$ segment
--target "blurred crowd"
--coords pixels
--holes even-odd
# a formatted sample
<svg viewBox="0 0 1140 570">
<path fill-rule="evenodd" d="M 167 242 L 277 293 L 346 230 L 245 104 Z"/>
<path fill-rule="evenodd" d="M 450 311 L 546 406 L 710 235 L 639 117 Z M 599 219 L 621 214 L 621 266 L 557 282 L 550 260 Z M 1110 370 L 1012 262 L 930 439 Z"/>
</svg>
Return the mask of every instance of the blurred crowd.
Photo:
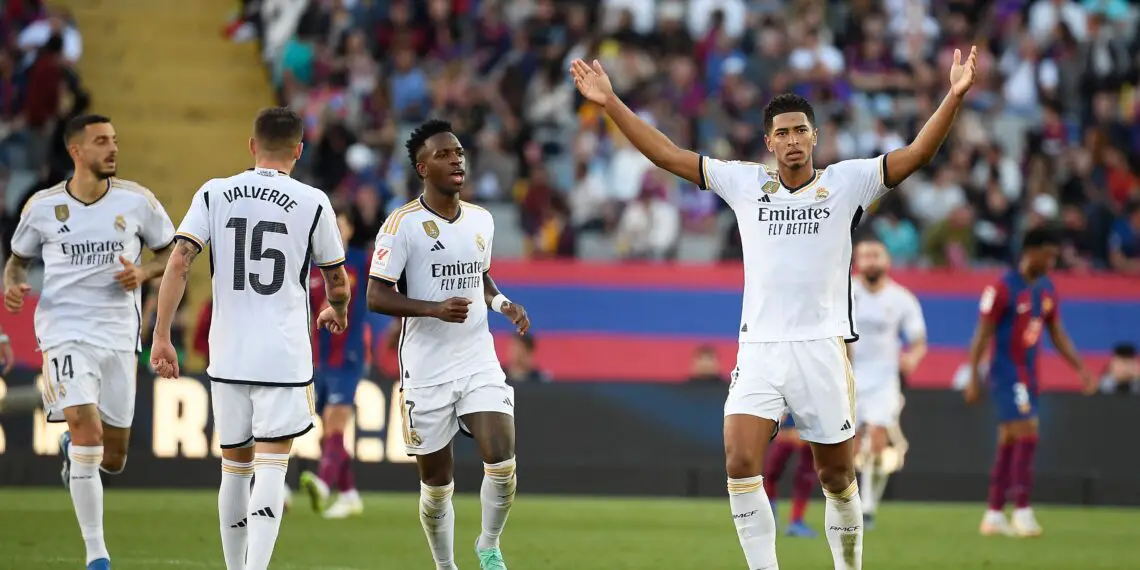
<svg viewBox="0 0 1140 570">
<path fill-rule="evenodd" d="M 85 112 L 89 105 L 89 98 L 74 67 L 82 56 L 82 36 L 67 11 L 47 8 L 41 0 L 6 0 L 0 3 L 0 226 L 3 230 L 3 250 L 6 250 L 23 202 L 34 190 L 55 184 L 70 173 L 71 163 L 61 139 L 63 126 L 70 117 Z"/>
<path fill-rule="evenodd" d="M 1007 263 L 1016 253 L 1017 236 L 1027 227 L 1050 222 L 1064 228 L 1066 267 L 1140 272 L 1140 35 L 1140 9 L 1124 0 L 789 0 L 423 0 L 312 0 L 290 34 L 264 54 L 280 99 L 305 115 L 309 148 L 301 173 L 342 200 L 355 202 L 366 226 L 375 226 L 386 210 L 419 192 L 402 143 L 415 124 L 432 116 L 451 120 L 469 151 L 469 200 L 516 205 L 518 224 L 498 231 L 517 233 L 527 255 L 538 257 L 595 256 L 580 245 L 601 241 L 619 258 L 673 259 L 690 238 L 715 245 L 695 254 L 708 260 L 740 258 L 735 222 L 716 198 L 653 168 L 575 90 L 565 74 L 571 58 L 599 59 L 625 101 L 679 144 L 721 158 L 770 162 L 763 141 L 762 111 L 767 98 L 784 91 L 800 92 L 815 104 L 820 137 L 816 166 L 887 152 L 908 143 L 944 95 L 953 49 L 979 45 L 981 74 L 955 131 L 934 164 L 887 197 L 859 229 L 885 241 L 899 264 L 959 267 Z M 261 1 L 247 2 L 249 25 L 258 23 Z"/>
</svg>

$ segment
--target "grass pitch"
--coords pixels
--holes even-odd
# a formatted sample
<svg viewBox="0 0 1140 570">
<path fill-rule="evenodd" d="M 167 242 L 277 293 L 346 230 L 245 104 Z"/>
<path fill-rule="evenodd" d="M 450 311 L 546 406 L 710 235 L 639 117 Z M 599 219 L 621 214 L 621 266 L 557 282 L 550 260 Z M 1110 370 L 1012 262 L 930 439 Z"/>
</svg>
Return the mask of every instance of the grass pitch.
<svg viewBox="0 0 1140 570">
<path fill-rule="evenodd" d="M 725 500 L 627 499 L 528 496 L 523 489 L 516 503 L 503 536 L 504 555 L 512 570 L 742 570 L 745 566 Z M 976 533 L 983 505 L 886 504 L 881 510 L 876 529 L 866 534 L 864 565 L 868 570 L 1068 569 L 1136 569 L 1140 510 L 1039 507 L 1037 516 L 1047 532 L 1038 539 L 982 538 Z M 433 566 L 417 517 L 415 494 L 368 494 L 364 516 L 340 521 L 325 521 L 309 510 L 299 494 L 285 518 L 271 568 L 283 570 L 361 570 L 370 569 L 431 570 Z M 209 491 L 155 491 L 109 490 L 106 495 L 106 536 L 115 570 L 224 569 L 217 530 L 216 494 Z M 68 496 L 63 489 L 9 488 L 0 490 L 0 569 L 77 570 L 83 567 L 83 548 Z M 829 570 L 832 564 L 825 539 L 794 539 L 781 537 L 778 546 L 782 570 Z M 460 569 L 475 570 L 479 567 L 472 548 L 480 526 L 477 496 L 456 497 L 457 521 L 456 549 Z M 822 503 L 809 509 L 809 522 L 817 529 L 822 529 Z"/>
</svg>

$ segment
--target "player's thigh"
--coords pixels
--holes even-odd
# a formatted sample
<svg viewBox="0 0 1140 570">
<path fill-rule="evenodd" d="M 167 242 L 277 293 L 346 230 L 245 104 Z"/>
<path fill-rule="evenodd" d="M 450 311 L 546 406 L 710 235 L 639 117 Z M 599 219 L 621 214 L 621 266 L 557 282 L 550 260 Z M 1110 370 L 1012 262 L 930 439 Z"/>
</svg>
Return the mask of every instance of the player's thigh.
<svg viewBox="0 0 1140 570">
<path fill-rule="evenodd" d="M 138 355 L 134 352 L 103 349 L 96 349 L 100 354 L 100 376 L 101 382 L 98 407 L 104 423 L 110 426 L 129 430 L 132 424 L 136 400 L 138 364 Z"/>
<path fill-rule="evenodd" d="M 456 387 L 456 382 L 448 382 L 439 385 L 418 387 L 402 387 L 400 394 L 400 402 L 403 438 L 407 455 L 413 456 L 430 455 L 447 447 L 459 430 L 459 424 L 455 404 L 461 394 Z"/>
<path fill-rule="evenodd" d="M 725 415 L 724 420 L 724 443 L 727 475 L 731 478 L 745 478 L 760 475 L 763 469 L 763 462 L 767 448 L 778 430 L 778 423 L 772 419 L 744 413 Z"/>
<path fill-rule="evenodd" d="M 252 446 L 254 441 L 253 430 L 253 404 L 250 393 L 252 386 L 212 381 L 210 388 L 214 427 L 217 433 L 222 450 L 246 448 Z"/>
<path fill-rule="evenodd" d="M 444 447 L 431 453 L 416 456 L 416 462 L 421 482 L 430 486 L 443 486 L 452 482 L 453 478 L 454 461 L 453 452 L 453 443 L 449 440 Z"/>
<path fill-rule="evenodd" d="M 314 426 L 313 420 L 315 415 L 315 397 L 313 384 L 301 386 L 250 386 L 250 396 L 252 407 L 252 433 L 256 443 L 287 443 L 311 430 Z"/>
<path fill-rule="evenodd" d="M 101 422 L 97 411 L 100 389 L 100 364 L 92 346 L 84 343 L 69 342 L 42 352 L 43 362 L 41 393 L 48 422 L 67 422 L 74 438 L 78 432 L 101 432 Z M 91 405 L 95 412 L 75 410 L 69 413 L 64 410 Z"/>
<path fill-rule="evenodd" d="M 514 412 L 515 398 L 514 389 L 506 383 L 505 375 L 500 369 L 496 368 L 475 374 L 464 380 L 460 396 L 456 404 L 456 413 L 459 418 L 461 432 L 473 436 L 480 450 L 480 455 L 486 463 L 497 463 L 506 460 L 514 456 L 515 439 Z"/>
<path fill-rule="evenodd" d="M 842 339 L 835 338 L 787 343 L 789 347 L 788 361 L 792 378 L 786 384 L 783 394 L 803 440 L 816 444 L 836 444 L 855 438 L 855 381 Z"/>
</svg>

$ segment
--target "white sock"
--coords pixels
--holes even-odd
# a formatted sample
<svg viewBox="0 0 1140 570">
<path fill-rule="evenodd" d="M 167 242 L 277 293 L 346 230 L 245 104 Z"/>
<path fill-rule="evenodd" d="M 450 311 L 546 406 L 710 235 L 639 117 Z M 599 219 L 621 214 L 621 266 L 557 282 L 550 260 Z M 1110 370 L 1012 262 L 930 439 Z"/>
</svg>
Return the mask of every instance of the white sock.
<svg viewBox="0 0 1140 570">
<path fill-rule="evenodd" d="M 757 476 L 739 479 L 729 478 L 727 484 L 733 521 L 736 527 L 740 543 L 745 555 L 749 570 L 778 570 L 776 552 L 776 524 L 769 500 L 763 488 L 763 476 Z"/>
<path fill-rule="evenodd" d="M 223 553 L 227 570 L 243 570 L 246 557 L 248 526 L 247 511 L 249 504 L 252 478 L 254 473 L 253 463 L 245 463 L 222 459 L 222 476 L 218 499 L 218 509 Z"/>
<path fill-rule="evenodd" d="M 875 483 L 877 468 L 869 463 L 864 463 L 863 471 L 860 472 L 860 489 L 861 501 L 864 513 L 872 516 L 875 512 L 877 502 L 872 491 L 875 487 Z"/>
<path fill-rule="evenodd" d="M 454 528 L 455 518 L 452 506 L 452 497 L 454 489 L 454 481 L 444 486 L 430 486 L 422 482 L 419 506 L 421 524 L 423 528 L 437 568 L 442 569 L 451 569 L 454 565 Z"/>
<path fill-rule="evenodd" d="M 478 550 L 499 547 L 499 539 L 504 527 L 514 500 L 516 489 L 516 460 L 512 458 L 496 464 L 484 464 L 485 475 L 481 487 L 480 498 L 482 509 L 482 530 L 477 545 Z"/>
<path fill-rule="evenodd" d="M 99 469 L 103 456 L 103 446 L 84 446 L 70 445 L 68 454 L 71 462 L 69 488 L 75 512 L 86 547 L 87 563 L 102 558 L 110 558 L 104 541 L 103 518 L 103 487 L 99 473 Z"/>
<path fill-rule="evenodd" d="M 289 454 L 255 453 L 254 472 L 255 479 L 246 511 L 248 515 L 248 546 L 245 570 L 266 570 L 271 559 L 280 527 L 286 490 L 285 481 L 288 466 Z"/>
<path fill-rule="evenodd" d="M 835 494 L 823 489 L 826 500 L 825 513 L 826 536 L 832 552 L 835 570 L 861 570 L 863 539 L 862 509 L 858 484 L 853 481 L 849 487 L 841 493 Z"/>
<path fill-rule="evenodd" d="M 881 504 L 887 485 L 889 478 L 889 473 L 882 469 L 880 465 L 876 464 L 874 468 L 873 487 L 871 492 L 875 506 Z"/>
</svg>

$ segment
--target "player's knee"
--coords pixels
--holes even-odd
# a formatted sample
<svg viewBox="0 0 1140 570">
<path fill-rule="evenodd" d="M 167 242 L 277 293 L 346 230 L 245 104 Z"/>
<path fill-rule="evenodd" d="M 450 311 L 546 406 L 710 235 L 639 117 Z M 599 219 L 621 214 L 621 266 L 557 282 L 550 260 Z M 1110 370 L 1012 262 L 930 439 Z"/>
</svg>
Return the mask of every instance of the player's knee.
<svg viewBox="0 0 1140 570">
<path fill-rule="evenodd" d="M 729 478 L 747 478 L 756 476 L 762 474 L 763 464 L 763 456 L 757 453 L 744 450 L 736 449 L 731 446 L 726 446 L 726 471 Z"/>
<path fill-rule="evenodd" d="M 817 467 L 817 473 L 822 486 L 827 491 L 834 493 L 840 493 L 846 490 L 855 481 L 855 475 L 853 467 L 848 466 L 822 465 Z"/>
<path fill-rule="evenodd" d="M 491 464 L 501 463 L 514 457 L 515 452 L 513 442 L 509 437 L 492 437 L 483 443 L 481 452 L 484 463 Z"/>
<path fill-rule="evenodd" d="M 88 446 L 96 446 L 103 445 L 104 437 L 102 426 L 100 422 L 96 421 L 79 421 L 77 422 L 70 422 L 68 427 L 73 445 Z"/>
<path fill-rule="evenodd" d="M 106 473 L 111 474 L 119 474 L 123 472 L 125 468 L 127 460 L 126 450 L 110 449 L 105 448 L 101 465 L 101 470 Z"/>
</svg>

